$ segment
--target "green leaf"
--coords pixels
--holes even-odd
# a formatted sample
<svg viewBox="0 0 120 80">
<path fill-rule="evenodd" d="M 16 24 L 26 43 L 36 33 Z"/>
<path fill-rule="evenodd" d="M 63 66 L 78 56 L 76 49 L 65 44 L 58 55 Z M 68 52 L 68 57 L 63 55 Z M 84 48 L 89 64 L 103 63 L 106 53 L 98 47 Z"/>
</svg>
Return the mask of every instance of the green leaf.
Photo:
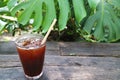
<svg viewBox="0 0 120 80">
<path fill-rule="evenodd" d="M 97 7 L 97 9 L 96 13 L 89 17 L 85 24 L 84 28 L 83 28 L 88 34 L 89 35 L 93 35 L 96 40 L 99 41 L 106 41 L 107 39 L 107 42 L 112 42 L 120 39 L 120 35 L 119 37 L 120 32 L 119 29 L 120 31 L 120 26 L 119 19 L 116 15 L 114 11 L 113 6 L 109 4 L 110 3 L 103 1 L 105 0 L 101 0 L 101 1 Z M 93 29 L 94 27 L 94 31 Z"/>
<path fill-rule="evenodd" d="M 100 1 L 101 0 L 88 0 L 88 2 L 90 6 L 90 7 L 92 10 L 96 9 L 97 6 Z"/>
<path fill-rule="evenodd" d="M 12 15 L 13 15 L 17 14 L 15 13 L 22 9 L 24 10 L 20 16 L 19 15 L 18 20 L 21 24 L 25 25 L 29 20 L 31 16 L 34 11 L 36 5 L 36 3 L 37 5 L 39 0 L 33 0 L 35 1 L 29 0 L 25 2 L 23 2 L 15 7 L 16 8 L 13 8 L 12 12 L 11 10 Z"/>
<path fill-rule="evenodd" d="M 120 0 L 108 0 L 108 2 L 116 7 L 120 8 Z"/>
<path fill-rule="evenodd" d="M 19 3 L 18 4 L 18 5 L 13 8 L 12 9 L 11 13 L 14 17 L 16 14 L 20 14 L 18 16 L 18 22 L 24 25 L 28 24 L 29 20 L 32 19 L 33 19 L 34 23 L 33 21 L 34 30 L 40 30 L 38 29 L 42 30 L 43 33 L 47 32 L 48 29 L 52 22 L 55 17 L 56 19 L 56 13 L 55 4 L 54 0 L 33 0 L 35 1 L 31 0 L 26 0 L 26 1 Z M 59 30 L 61 30 L 65 29 L 67 22 L 69 18 L 70 10 L 70 5 L 69 0 L 56 0 L 56 1 L 59 5 L 58 10 L 59 8 L 59 12 L 58 14 L 60 15 L 57 15 L 58 21 Z M 86 16 L 86 12 L 84 4 L 84 1 L 82 0 L 72 0 L 74 9 L 75 17 L 76 20 L 79 24 L 81 20 Z M 12 1 L 12 0 L 11 1 L 9 5 L 11 7 L 12 4 L 13 6 Z M 13 2 L 15 3 L 14 0 Z"/>
<path fill-rule="evenodd" d="M 102 23 L 102 19 L 100 19 L 98 24 L 96 26 L 94 33 L 94 37 L 99 41 L 103 41 L 104 39 L 104 35 L 103 37 L 104 33 L 104 29 Z"/>
<path fill-rule="evenodd" d="M 51 24 L 54 18 L 56 18 L 56 13 L 54 4 L 54 0 L 28 0 L 19 4 L 14 8 L 13 8 L 11 12 L 13 16 L 14 15 L 15 17 L 15 14 L 19 11 L 21 11 L 21 14 L 18 18 L 19 23 L 23 24 L 24 25 L 28 23 L 31 18 L 33 18 L 34 22 L 33 21 L 34 30 L 36 30 L 40 28 L 40 26 L 42 26 L 41 28 L 44 33 L 49 29 L 49 27 Z M 44 13 L 43 15 L 43 11 L 42 6 L 44 2 L 46 9 L 46 11 Z M 44 15 L 44 17 L 41 16 Z M 33 16 L 35 17 L 32 17 Z"/>
<path fill-rule="evenodd" d="M 43 33 L 47 32 L 47 31 L 49 28 L 52 22 L 56 17 L 56 13 L 55 8 L 54 0 L 44 0 L 44 2 L 46 6 L 46 14 L 42 25 Z"/>
<path fill-rule="evenodd" d="M 63 30 L 66 26 L 68 19 L 70 11 L 70 8 L 68 0 L 58 0 L 60 10 L 59 17 L 59 23 L 58 21 L 59 26 L 59 30 Z"/>
<path fill-rule="evenodd" d="M 10 11 L 13 7 L 14 5 L 15 7 L 15 3 L 16 5 L 18 0 L 10 0 L 7 4 L 7 5 Z"/>
<path fill-rule="evenodd" d="M 79 24 L 83 18 L 86 17 L 86 12 L 84 2 L 83 0 L 72 0 L 74 9 L 75 16 L 75 20 L 76 19 Z"/>
<path fill-rule="evenodd" d="M 23 2 L 14 7 L 11 12 L 14 17 L 17 12 L 22 10 L 22 12 L 20 16 L 18 18 L 18 22 L 24 25 L 28 23 L 27 22 L 31 19 L 30 18 L 32 15 L 34 11 L 35 8 L 36 10 L 35 9 L 35 13 L 37 9 L 38 10 L 40 10 L 35 7 L 39 7 L 37 6 L 41 3 L 39 2 L 41 1 L 37 0 L 32 1 L 34 0 L 29 0 L 25 2 Z M 40 6 L 42 6 L 41 4 Z M 37 17 L 38 17 L 38 16 L 37 15 Z M 35 19 L 36 19 L 36 18 L 35 17 Z"/>
<path fill-rule="evenodd" d="M 87 19 L 87 20 L 85 24 L 84 30 L 89 34 L 91 33 L 92 29 L 94 29 L 96 25 L 97 20 L 98 21 L 100 14 L 95 14 L 91 16 Z"/>
<path fill-rule="evenodd" d="M 2 7 L 6 6 L 6 5 L 9 0 L 0 0 L 0 7 Z"/>
<path fill-rule="evenodd" d="M 40 27 L 40 25 L 42 25 L 43 16 L 42 15 L 42 5 L 43 1 L 42 0 L 38 2 L 40 4 L 36 4 L 36 6 L 35 13 L 33 27 L 34 25 L 34 30 L 38 30 Z"/>
</svg>

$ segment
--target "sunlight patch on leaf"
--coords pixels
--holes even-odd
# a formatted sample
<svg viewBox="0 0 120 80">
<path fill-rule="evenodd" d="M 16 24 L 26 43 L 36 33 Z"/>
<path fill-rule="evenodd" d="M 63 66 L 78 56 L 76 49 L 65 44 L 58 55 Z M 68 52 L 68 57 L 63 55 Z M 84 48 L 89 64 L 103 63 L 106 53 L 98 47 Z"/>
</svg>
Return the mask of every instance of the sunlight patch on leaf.
<svg viewBox="0 0 120 80">
<path fill-rule="evenodd" d="M 1 20 L 0 21 L 0 35 L 1 33 L 1 32 L 4 28 L 7 23 L 8 22 L 5 22 Z"/>
<path fill-rule="evenodd" d="M 88 2 L 92 10 L 96 9 L 97 6 L 100 1 L 101 0 L 88 0 Z"/>
</svg>

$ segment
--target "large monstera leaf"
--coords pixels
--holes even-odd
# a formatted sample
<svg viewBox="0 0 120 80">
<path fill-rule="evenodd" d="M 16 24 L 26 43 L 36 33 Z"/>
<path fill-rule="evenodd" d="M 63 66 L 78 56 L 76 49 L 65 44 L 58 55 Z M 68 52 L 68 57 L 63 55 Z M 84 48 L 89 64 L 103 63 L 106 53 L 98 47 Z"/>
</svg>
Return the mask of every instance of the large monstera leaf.
<svg viewBox="0 0 120 80">
<path fill-rule="evenodd" d="M 13 8 L 11 12 L 13 16 L 14 15 L 19 11 L 22 11 L 20 15 L 18 17 L 18 22 L 24 25 L 27 24 L 31 17 L 32 17 L 34 21 L 33 25 L 35 30 L 37 29 L 42 25 L 41 29 L 43 29 L 43 32 L 46 32 L 48 29 L 50 25 L 54 18 L 56 18 L 55 6 L 54 5 L 54 0 L 29 0 L 25 1 L 19 4 L 15 7 Z M 44 2 L 44 5 L 46 8 L 45 12 L 43 13 L 42 9 L 43 5 Z M 44 15 L 44 19 L 43 21 L 43 16 Z M 45 14 L 46 14 L 45 16 L 44 14 Z"/>
<path fill-rule="evenodd" d="M 92 38 L 93 39 L 99 41 L 103 41 L 112 42 L 120 39 L 120 35 L 119 37 L 120 31 L 120 22 L 119 24 L 120 18 L 120 0 L 9 0 L 8 5 L 7 5 L 12 15 L 17 17 L 17 21 L 21 24 L 25 25 L 29 23 L 30 20 L 33 20 L 32 26 L 33 25 L 35 32 L 37 29 L 37 31 L 41 30 L 44 34 L 48 30 L 50 25 L 54 18 L 57 18 L 58 22 L 57 21 L 58 30 L 63 30 L 66 28 L 67 22 L 69 19 L 73 18 L 77 24 L 81 24 L 84 25 L 81 30 L 81 32 L 82 36 L 89 40 Z M 77 25 L 77 26 L 81 27 L 78 25 Z M 85 35 L 84 33 L 85 30 Z M 86 35 L 87 32 L 87 37 Z M 87 14 L 87 18 L 86 16 Z M 91 10 L 88 10 L 89 9 Z M 89 12 L 86 12 L 87 11 Z M 87 22 L 84 22 L 85 21 Z"/>
<path fill-rule="evenodd" d="M 90 16 L 86 22 L 84 28 L 84 29 L 88 34 L 89 35 L 93 35 L 96 40 L 99 41 L 105 41 L 112 42 L 120 39 L 120 22 L 119 22 L 120 20 L 116 15 L 114 11 L 113 6 L 109 4 L 109 3 L 104 0 L 101 0 L 97 7 L 96 13 Z M 110 0 L 113 1 L 115 0 Z"/>
<path fill-rule="evenodd" d="M 43 31 L 44 33 L 48 30 L 50 25 L 54 18 L 57 18 L 58 22 L 59 30 L 64 30 L 67 24 L 68 19 L 69 21 L 70 13 L 70 8 L 71 10 L 69 0 L 24 0 L 24 2 L 22 2 L 18 3 L 18 0 L 10 0 L 9 4 L 8 5 L 8 6 L 10 9 L 13 16 L 15 16 L 17 12 L 18 14 L 20 11 L 20 14 L 18 16 L 18 22 L 24 25 L 28 23 L 31 18 L 32 18 L 34 22 L 33 21 L 33 26 L 35 30 L 36 30 L 42 29 L 42 33 Z M 74 11 L 75 15 L 74 15 L 77 22 L 80 23 L 81 20 L 86 16 L 86 12 L 84 2 L 84 0 L 72 0 Z M 14 2 L 15 4 L 17 1 L 17 6 L 13 7 L 11 6 L 14 6 Z M 56 11 L 56 7 L 58 8 L 57 13 Z M 57 5 L 54 4 L 58 3 L 57 4 Z"/>
</svg>

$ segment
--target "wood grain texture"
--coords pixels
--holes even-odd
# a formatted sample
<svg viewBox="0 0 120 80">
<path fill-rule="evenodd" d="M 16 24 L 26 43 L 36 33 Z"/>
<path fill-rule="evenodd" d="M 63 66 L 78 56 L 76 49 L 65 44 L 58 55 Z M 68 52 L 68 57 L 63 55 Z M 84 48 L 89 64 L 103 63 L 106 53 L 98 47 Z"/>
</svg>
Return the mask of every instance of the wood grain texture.
<svg viewBox="0 0 120 80">
<path fill-rule="evenodd" d="M 47 79 L 48 80 L 119 80 L 120 78 L 120 58 L 108 57 L 86 57 L 68 56 L 54 56 L 46 55 L 45 59 L 44 72 L 43 78 Z M 2 77 L 4 79 L 17 80 L 15 79 L 25 80 L 25 79 L 22 68 L 21 69 L 21 64 L 17 55 L 0 55 L 0 77 Z M 4 74 L 5 76 L 2 75 Z"/>
<path fill-rule="evenodd" d="M 100 43 L 102 44 L 95 43 L 91 43 L 67 42 L 49 42 L 47 43 L 46 56 L 45 54 L 44 70 L 43 68 L 44 73 L 40 80 L 120 80 L 120 56 L 119 58 L 120 51 L 119 53 L 120 48 L 120 44 L 112 43 L 114 44 L 106 44 Z M 9 42 L 5 43 L 3 42 L 1 43 L 0 44 L 0 80 L 26 80 L 25 76 L 24 78 L 24 73 L 19 58 L 17 51 L 15 49 L 15 44 L 14 46 L 13 42 Z"/>
<path fill-rule="evenodd" d="M 62 42 L 58 44 L 60 44 L 61 55 L 67 55 L 65 56 L 69 55 L 73 55 L 76 56 L 74 55 L 81 56 L 99 56 L 97 57 L 102 56 L 104 57 L 109 56 L 107 57 L 111 56 L 116 57 L 120 57 L 120 44 L 118 43 L 85 43 L 77 42 L 71 43 L 69 42 L 63 43 Z"/>
</svg>

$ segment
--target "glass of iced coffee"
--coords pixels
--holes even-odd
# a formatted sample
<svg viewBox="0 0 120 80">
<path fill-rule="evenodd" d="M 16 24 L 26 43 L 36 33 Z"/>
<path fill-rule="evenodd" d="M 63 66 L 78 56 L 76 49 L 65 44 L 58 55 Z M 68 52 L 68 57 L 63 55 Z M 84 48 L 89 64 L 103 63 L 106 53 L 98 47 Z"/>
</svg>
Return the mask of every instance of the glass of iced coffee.
<svg viewBox="0 0 120 80">
<path fill-rule="evenodd" d="M 25 75 L 27 79 L 30 79 L 35 80 L 33 79 L 38 79 L 42 76 L 43 72 L 42 68 L 43 69 L 44 60 L 45 52 L 46 44 L 44 43 L 45 44 L 41 44 L 41 42 L 43 38 L 41 35 L 35 34 L 28 34 L 26 35 L 20 36 L 20 37 L 16 39 L 15 43 L 17 48 L 18 54 L 19 52 L 19 57 L 22 64 Z"/>
</svg>

